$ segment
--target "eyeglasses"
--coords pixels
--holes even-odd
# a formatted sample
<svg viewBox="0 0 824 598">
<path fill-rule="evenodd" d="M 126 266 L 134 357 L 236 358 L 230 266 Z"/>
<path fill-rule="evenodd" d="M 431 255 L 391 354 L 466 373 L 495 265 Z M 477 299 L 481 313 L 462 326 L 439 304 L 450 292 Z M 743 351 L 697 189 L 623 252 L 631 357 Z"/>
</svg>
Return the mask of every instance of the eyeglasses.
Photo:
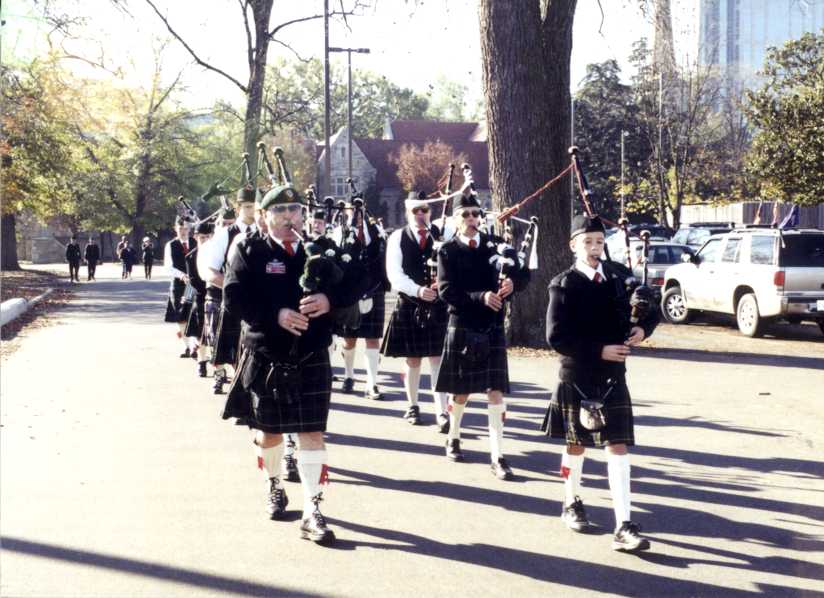
<svg viewBox="0 0 824 598">
<path fill-rule="evenodd" d="M 476 218 L 480 216 L 481 212 L 478 210 L 466 210 L 461 213 L 461 218 L 466 219 L 470 217 L 470 216 Z"/>
<path fill-rule="evenodd" d="M 428 206 L 419 206 L 421 207 L 416 207 L 411 210 L 413 214 L 422 213 L 429 213 L 430 209 Z"/>
<path fill-rule="evenodd" d="M 299 212 L 302 208 L 302 204 L 280 204 L 268 208 L 268 211 L 275 214 L 283 214 L 287 212 L 292 213 Z"/>
</svg>

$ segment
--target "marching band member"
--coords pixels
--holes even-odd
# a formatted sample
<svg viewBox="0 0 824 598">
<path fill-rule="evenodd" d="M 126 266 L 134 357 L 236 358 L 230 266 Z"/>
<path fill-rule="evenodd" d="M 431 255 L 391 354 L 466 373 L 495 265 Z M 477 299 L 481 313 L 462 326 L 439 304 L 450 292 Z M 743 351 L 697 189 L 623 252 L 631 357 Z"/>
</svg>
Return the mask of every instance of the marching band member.
<svg viewBox="0 0 824 598">
<path fill-rule="evenodd" d="M 197 266 L 197 258 L 201 249 L 211 238 L 213 231 L 213 225 L 208 222 L 198 222 L 194 227 L 194 237 L 197 245 L 187 253 L 185 257 L 187 274 L 191 285 L 194 290 L 194 294 L 186 327 L 184 333 L 186 337 L 190 339 L 191 349 L 196 355 L 198 367 L 197 372 L 200 377 L 207 377 L 207 349 L 202 340 L 204 329 L 204 316 L 206 297 L 206 283 L 199 274 Z"/>
<path fill-rule="evenodd" d="M 164 250 L 164 267 L 172 277 L 164 320 L 170 323 L 174 323 L 178 325 L 177 337 L 183 341 L 185 350 L 180 355 L 181 359 L 191 357 L 189 346 L 184 334 L 186 324 L 188 317 L 188 305 L 182 301 L 185 288 L 189 281 L 189 277 L 186 271 L 185 255 L 194 247 L 194 240 L 190 238 L 188 222 L 182 217 L 176 217 L 175 225 L 176 238 L 166 243 Z"/>
</svg>

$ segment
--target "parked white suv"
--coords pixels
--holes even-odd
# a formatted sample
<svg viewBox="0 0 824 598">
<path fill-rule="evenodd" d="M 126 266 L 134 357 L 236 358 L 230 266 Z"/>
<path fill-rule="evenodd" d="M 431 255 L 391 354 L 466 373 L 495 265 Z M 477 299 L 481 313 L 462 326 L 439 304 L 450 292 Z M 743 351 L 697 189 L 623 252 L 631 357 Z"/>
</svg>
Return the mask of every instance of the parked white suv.
<svg viewBox="0 0 824 598">
<path fill-rule="evenodd" d="M 710 311 L 735 315 L 739 329 L 746 336 L 759 336 L 770 320 L 784 319 L 794 323 L 804 320 L 814 320 L 824 333 L 824 230 L 799 230 L 781 231 L 776 229 L 748 228 L 714 236 L 705 242 L 697 254 L 684 263 L 670 267 L 665 274 L 661 307 L 664 317 L 671 323 L 687 323 L 695 311 Z"/>
</svg>

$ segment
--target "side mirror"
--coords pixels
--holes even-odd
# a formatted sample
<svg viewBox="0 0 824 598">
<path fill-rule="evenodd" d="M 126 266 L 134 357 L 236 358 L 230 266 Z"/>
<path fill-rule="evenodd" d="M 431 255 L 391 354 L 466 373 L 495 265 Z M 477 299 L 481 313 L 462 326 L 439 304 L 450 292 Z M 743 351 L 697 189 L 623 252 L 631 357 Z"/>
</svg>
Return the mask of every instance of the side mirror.
<svg viewBox="0 0 824 598">
<path fill-rule="evenodd" d="M 682 262 L 687 263 L 691 263 L 695 265 L 699 265 L 701 260 L 698 255 L 693 254 L 685 253 L 681 255 Z"/>
</svg>

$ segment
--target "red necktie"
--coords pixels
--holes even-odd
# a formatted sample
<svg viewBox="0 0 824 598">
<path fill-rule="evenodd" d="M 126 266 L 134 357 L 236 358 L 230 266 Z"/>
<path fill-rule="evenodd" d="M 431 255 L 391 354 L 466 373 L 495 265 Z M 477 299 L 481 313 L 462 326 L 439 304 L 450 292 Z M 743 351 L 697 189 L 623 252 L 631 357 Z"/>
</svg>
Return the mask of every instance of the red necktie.
<svg viewBox="0 0 824 598">
<path fill-rule="evenodd" d="M 599 272 L 596 272 L 594 275 L 593 280 L 595 283 L 599 283 L 602 281 L 602 277 Z"/>
<path fill-rule="evenodd" d="M 475 248 L 477 247 L 477 241 L 473 239 L 469 240 L 469 247 L 474 249 Z"/>
<path fill-rule="evenodd" d="M 426 229 L 422 228 L 423 229 L 418 229 L 418 233 L 420 237 L 419 244 L 421 251 L 425 248 L 427 240 L 427 233 Z"/>
<path fill-rule="evenodd" d="M 188 253 L 188 244 L 187 242 L 183 242 L 182 244 L 184 252 L 185 253 L 183 254 Z"/>
<path fill-rule="evenodd" d="M 295 252 L 293 246 L 291 242 L 287 242 L 285 243 L 284 244 L 284 248 L 288 255 L 291 257 L 295 255 Z"/>
<path fill-rule="evenodd" d="M 365 236 L 363 226 L 362 224 L 358 226 L 357 240 L 363 245 L 365 244 Z"/>
</svg>

